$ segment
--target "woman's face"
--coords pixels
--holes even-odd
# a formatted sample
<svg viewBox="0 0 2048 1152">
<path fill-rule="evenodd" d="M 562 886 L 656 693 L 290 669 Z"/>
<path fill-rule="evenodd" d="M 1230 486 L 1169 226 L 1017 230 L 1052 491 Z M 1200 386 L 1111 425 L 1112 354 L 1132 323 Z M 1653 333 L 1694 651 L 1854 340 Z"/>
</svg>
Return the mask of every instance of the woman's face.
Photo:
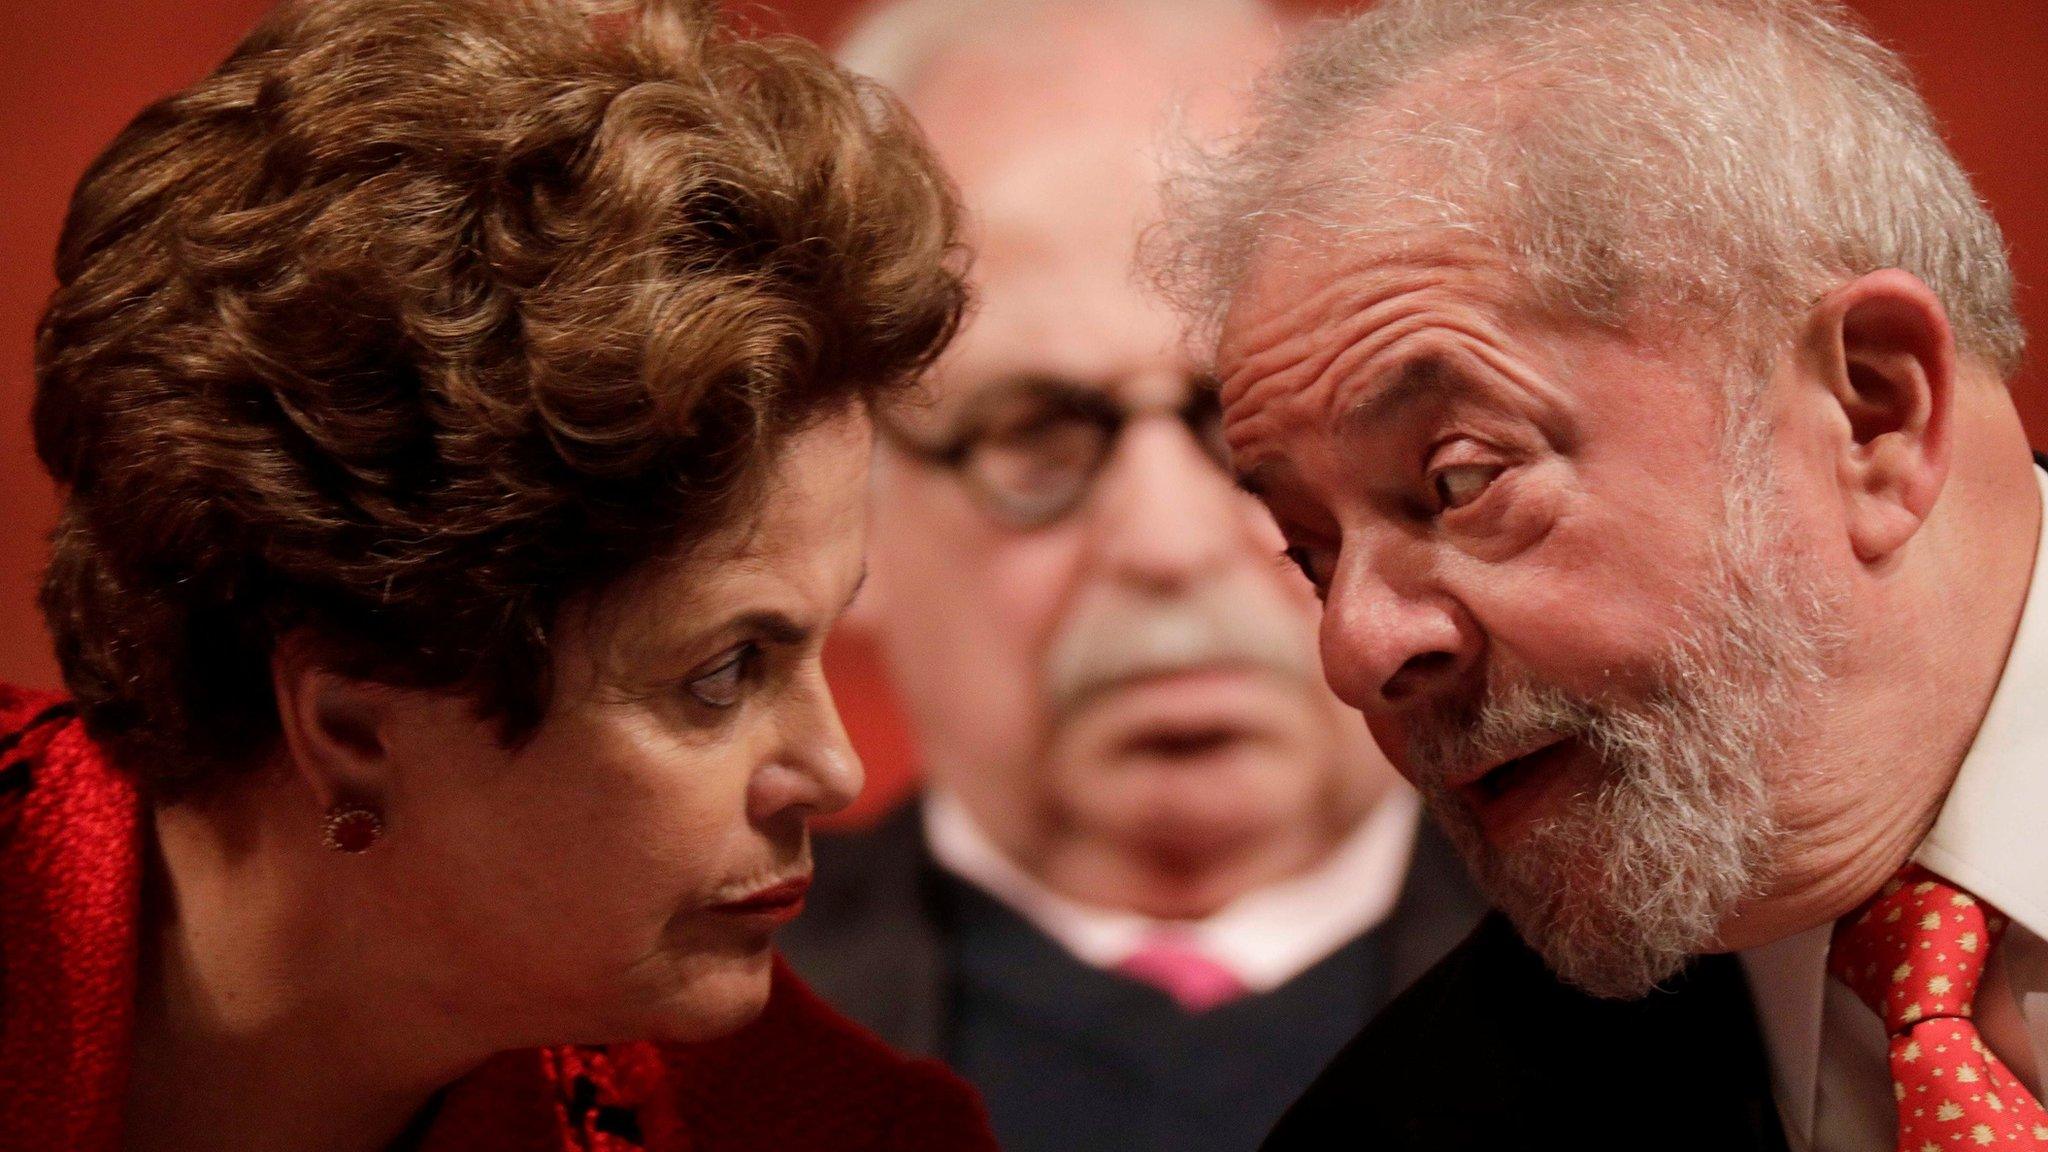
<svg viewBox="0 0 2048 1152">
<path fill-rule="evenodd" d="M 863 781 L 820 670 L 821 644 L 862 578 L 869 429 L 864 415 L 840 417 L 792 440 L 757 520 L 696 552 L 685 566 L 655 567 L 564 613 L 556 633 L 555 695 L 547 718 L 529 742 L 508 751 L 455 700 L 426 705 L 394 738 L 386 838 L 359 862 L 379 869 L 380 931 L 409 953 L 397 968 L 458 1027 L 491 1033 L 499 1045 L 708 1037 L 745 1024 L 766 1002 L 772 930 L 795 913 L 811 868 L 806 821 L 849 804 Z"/>
</svg>

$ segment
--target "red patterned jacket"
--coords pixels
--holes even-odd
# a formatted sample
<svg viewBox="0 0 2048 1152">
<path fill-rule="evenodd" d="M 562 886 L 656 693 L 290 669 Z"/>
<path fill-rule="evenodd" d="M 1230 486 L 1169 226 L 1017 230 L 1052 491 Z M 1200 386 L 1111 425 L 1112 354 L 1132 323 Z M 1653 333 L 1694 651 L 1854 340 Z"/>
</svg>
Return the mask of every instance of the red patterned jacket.
<svg viewBox="0 0 2048 1152">
<path fill-rule="evenodd" d="M 734 1036 L 701 1045 L 630 1044 L 504 1052 L 449 1088 L 420 1146 L 426 1152 L 826 1152 L 996 1152 L 975 1093 L 938 1064 L 901 1057 L 827 1008 L 778 961 L 769 1005 L 760 1020 Z M 141 882 L 141 804 L 129 782 L 109 769 L 68 706 L 56 698 L 0 686 L 0 1151 L 117 1152 L 129 1055 Z"/>
</svg>

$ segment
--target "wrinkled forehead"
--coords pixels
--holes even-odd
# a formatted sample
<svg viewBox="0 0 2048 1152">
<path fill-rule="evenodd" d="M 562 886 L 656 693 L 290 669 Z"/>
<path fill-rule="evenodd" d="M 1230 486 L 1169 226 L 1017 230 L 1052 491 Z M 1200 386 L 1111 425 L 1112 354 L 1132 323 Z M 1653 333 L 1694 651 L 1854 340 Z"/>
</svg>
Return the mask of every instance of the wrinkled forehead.
<svg viewBox="0 0 2048 1152">
<path fill-rule="evenodd" d="M 1538 316 L 1534 294 L 1494 245 L 1468 232 L 1454 230 L 1299 225 L 1277 234 L 1256 252 L 1230 296 L 1218 326 L 1214 366 L 1227 410 L 1254 406 L 1286 379 L 1324 369 L 1337 354 L 1380 332 L 1388 323 L 1426 329 L 1430 324 L 1493 325 Z"/>
<path fill-rule="evenodd" d="M 1216 230 L 1225 239 L 1212 272 L 1226 273 L 1228 280 L 1213 285 L 1218 362 L 1244 354 L 1247 330 L 1264 321 L 1277 303 L 1310 295 L 1342 265 L 1347 273 L 1373 266 L 1488 265 L 1507 272 L 1515 242 L 1514 172 L 1495 153 L 1516 151 L 1510 140 L 1526 127 L 1526 80 L 1504 85 L 1490 79 L 1467 86 L 1463 78 L 1485 61 L 1473 58 L 1451 73 L 1381 91 L 1372 101 L 1339 110 L 1310 110 L 1297 130 L 1314 138 L 1254 188 L 1238 190 L 1250 199 L 1231 202 L 1231 220 Z M 1527 280 L 1515 286 L 1529 296 Z"/>
</svg>

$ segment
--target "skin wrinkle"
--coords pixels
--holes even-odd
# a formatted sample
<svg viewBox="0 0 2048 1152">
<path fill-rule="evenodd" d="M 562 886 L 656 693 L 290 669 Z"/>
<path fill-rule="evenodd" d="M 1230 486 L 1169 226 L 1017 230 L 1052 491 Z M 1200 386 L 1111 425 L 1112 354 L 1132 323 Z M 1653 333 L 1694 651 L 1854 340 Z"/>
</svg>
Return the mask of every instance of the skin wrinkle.
<svg viewBox="0 0 2048 1152">
<path fill-rule="evenodd" d="M 1396 263 L 1397 274 L 1383 278 L 1374 274 L 1385 266 L 1363 261 L 1323 282 L 1295 309 L 1252 324 L 1237 342 L 1256 350 L 1267 336 L 1265 324 L 1301 334 L 1245 355 L 1228 345 L 1219 351 L 1218 363 L 1231 366 L 1221 374 L 1226 436 L 1235 452 L 1243 452 L 1255 440 L 1251 433 L 1238 430 L 1242 421 L 1263 415 L 1263 395 L 1252 394 L 1255 386 L 1262 391 L 1288 391 L 1297 372 L 1309 374 L 1301 398 L 1304 405 L 1315 405 L 1319 393 L 1328 392 L 1316 414 L 1329 419 L 1345 404 L 1340 389 L 1356 361 L 1368 360 L 1409 332 L 1435 321 L 1450 333 L 1462 331 L 1481 344 L 1499 339 L 1499 330 L 1482 322 L 1448 320 L 1436 299 L 1466 280 L 1488 280 L 1492 271 L 1476 259 L 1466 265 L 1452 257 L 1441 263 Z M 1298 286 L 1300 277 L 1287 277 L 1288 268 L 1269 268 L 1263 275 L 1285 277 Z M 1410 311 L 1409 329 L 1384 316 Z M 1230 323 L 1237 325 L 1245 322 L 1234 307 Z M 1294 343 L 1308 344 L 1307 351 L 1293 353 Z"/>
<path fill-rule="evenodd" d="M 1890 819 L 1882 816 L 1882 812 L 1888 810 L 1895 816 L 1902 814 L 1910 818 L 1900 822 L 1913 827 L 1924 828 L 1926 815 L 1918 813 L 1923 801 L 1901 795 L 1888 800 L 1882 797 L 1874 798 L 1880 819 Z M 1274 468 L 1269 470 L 1273 475 L 1288 472 L 1300 473 L 1304 467 L 1312 474 L 1319 468 L 1327 472 L 1330 462 L 1319 458 L 1317 452 L 1312 449 L 1308 451 L 1289 451 L 1288 457 L 1300 463 L 1301 467 L 1285 469 Z M 1698 426 L 1703 442 L 1711 444 L 1711 431 L 1726 426 L 1712 413 L 1704 413 L 1692 426 Z M 1667 627 L 1686 628 L 1697 624 L 1697 613 L 1688 611 L 1680 614 L 1674 623 L 1667 625 L 1656 625 L 1653 621 L 1643 620 L 1638 628 L 1645 626 L 1655 630 Z M 1370 617 L 1361 617 L 1343 624 L 1344 630 L 1352 632 L 1363 632 L 1379 623 Z M 1561 577 L 1570 575 L 1569 566 L 1560 566 L 1536 575 L 1539 581 L 1555 581 Z M 1738 663 L 1747 661 L 1757 650 L 1753 643 L 1745 642 L 1734 645 Z M 1273 493 L 1273 502 L 1285 521 L 1287 514 L 1287 494 L 1282 491 Z M 1369 556 L 1378 556 L 1378 549 L 1370 535 L 1360 538 L 1359 544 Z M 1667 444 L 1667 451 L 1659 455 L 1667 459 L 1680 459 L 1695 458 L 1693 453 L 1671 450 Z M 1450 578 L 1439 568 L 1422 575 L 1419 579 L 1447 582 Z M 1615 679 L 1616 665 L 1604 664 L 1598 668 L 1599 677 L 1604 680 Z M 1664 564 L 1683 571 L 1692 565 L 1665 557 Z M 1574 604 L 1564 603 L 1557 606 L 1566 619 L 1573 618 Z M 1666 359 L 1665 369 L 1669 370 L 1672 364 L 1683 364 L 1685 358 L 1674 353 Z M 1593 357 L 1580 367 L 1598 368 L 1599 357 Z M 1361 455 L 1355 447 L 1348 454 L 1347 458 L 1355 464 Z M 1738 909 L 1730 918 L 1730 923 L 1739 922 L 1745 914 Z M 1598 372 L 1577 371 L 1573 373 L 1575 378 L 1591 375 L 1598 376 Z M 1265 477 L 1269 491 L 1275 487 L 1270 475 Z M 1772 410 L 1774 422 L 1782 423 L 1783 419 Z M 1773 789 L 1780 794 L 1789 790 L 1789 786 Z M 1678 425 L 1672 424 L 1667 413 L 1666 425 L 1675 429 Z M 1347 538 L 1345 544 L 1348 550 L 1354 542 Z M 1326 641 L 1331 624 L 1326 619 Z M 1871 801 L 1860 801 L 1865 808 L 1870 807 Z M 1285 299 L 1283 290 L 1274 294 Z M 1599 597 L 1586 597 L 1589 602 Z M 1826 824 L 1830 820 L 1824 819 L 1819 823 Z M 1492 658 L 1483 652 L 1481 657 Z M 1852 889 L 1859 882 L 1851 882 Z M 1302 482 L 1297 475 L 1296 484 Z"/>
<path fill-rule="evenodd" d="M 1341 265 L 1321 296 L 1290 293 L 1291 283 L 1275 276 L 1259 288 L 1279 304 L 1274 318 L 1238 312 L 1246 331 L 1299 332 L 1326 349 L 1319 373 L 1302 383 L 1301 361 L 1259 352 L 1250 340 L 1231 346 L 1244 362 L 1224 364 L 1234 400 L 1228 412 L 1231 443 L 1244 448 L 1251 485 L 1264 489 L 1284 529 L 1293 532 L 1289 486 L 1345 489 L 1357 510 L 1340 514 L 1342 553 L 1324 623 L 1325 660 L 1340 691 L 1359 704 L 1360 683 L 1342 681 L 1344 638 L 1413 632 L 1413 613 L 1435 613 L 1454 633 L 1443 646 L 1479 667 L 1542 669 L 1542 649 L 1518 651 L 1464 605 L 1461 590 L 1493 583 L 1495 603 L 1530 588 L 1520 610 L 1529 617 L 1555 611 L 1564 620 L 1586 599 L 1600 599 L 1601 570 L 1578 554 L 1577 541 L 1605 536 L 1605 562 L 1619 565 L 1637 580 L 1671 584 L 1665 596 L 1605 597 L 1625 605 L 1576 644 L 1593 661 L 1576 675 L 1571 691 L 1599 710 L 1621 706 L 1632 697 L 1650 701 L 1645 717 L 1657 717 L 1660 674 L 1700 687 L 1692 666 L 1623 659 L 1624 646 L 1599 659 L 1604 640 L 1669 630 L 1682 637 L 1705 627 L 1704 648 L 1752 657 L 1763 651 L 1752 637 L 1714 625 L 1727 611 L 1701 611 L 1700 593 L 1671 573 L 1720 568 L 1674 561 L 1669 549 L 1632 547 L 1626 525 L 1585 518 L 1594 508 L 1569 477 L 1585 473 L 1630 476 L 1625 483 L 1657 507 L 1656 454 L 1634 456 L 1581 434 L 1575 413 L 1596 411 L 1602 394 L 1585 390 L 1585 381 L 1610 379 L 1625 387 L 1635 362 L 1683 375 L 1672 353 L 1655 355 L 1596 333 L 1573 336 L 1550 325 L 1490 321 L 1489 314 L 1515 315 L 1495 297 L 1460 295 L 1453 287 L 1432 283 L 1422 301 L 1397 290 L 1414 279 L 1405 265 L 1377 266 L 1361 258 Z M 1717 864 L 1718 885 L 1695 888 L 1652 860 L 1625 856 L 1607 881 L 1612 915 L 1641 918 L 1647 909 L 1687 907 L 1659 902 L 1664 891 L 1707 901 L 1665 928 L 1603 955 L 1599 942 L 1631 938 L 1579 918 L 1598 905 L 1579 906 L 1570 918 L 1532 894 L 1503 900 L 1569 974 L 1608 994 L 1631 994 L 1658 978 L 1732 900 L 1750 891 L 1749 865 Z M 1433 517 L 1392 515 L 1376 493 L 1413 489 L 1397 444 L 1433 445 L 1427 429 L 1440 428 L 1493 443 L 1476 457 L 1510 463 L 1486 502 Z M 1374 404 L 1414 361 L 1410 346 L 1439 340 L 1471 355 L 1472 365 L 1454 395 L 1411 392 L 1404 404 Z M 1672 764 L 1698 763 L 1684 717 L 1742 711 L 1730 704 L 1698 713 L 1672 711 L 1672 737 L 1629 736 L 1616 753 L 1645 739 L 1643 756 L 1682 756 Z M 1638 788 L 1639 813 L 1672 812 L 1698 802 L 1676 782 L 1652 775 Z M 1692 458 L 1720 458 L 1717 406 L 1698 402 L 1697 416 L 1674 427 L 1695 429 Z M 1567 810 L 1608 803 L 1593 780 L 1572 780 L 1559 803 Z M 1528 873 L 1480 870 L 1495 886 L 1533 883 L 1563 863 L 1547 856 Z M 1407 724 L 1367 709 L 1385 747 L 1407 747 Z M 1329 323 L 1331 298 L 1346 291 L 1364 306 Z M 1491 753 L 1516 756 L 1543 742 L 1530 735 Z M 1503 504 L 1534 530 L 1502 533 Z M 1762 836 L 1769 826 L 1750 817 L 1754 807 L 1735 809 Z M 1718 516 L 1704 510 L 1691 518 L 1704 533 Z M 1485 432 L 1528 427 L 1534 436 L 1518 446 L 1508 431 Z M 1659 602 L 1681 606 L 1660 623 L 1653 618 Z M 1518 567 L 1505 584 L 1493 573 L 1512 560 Z M 1534 397 L 1556 397 L 1554 420 Z M 1255 362 L 1276 371 L 1263 379 L 1247 366 Z M 1540 600 L 1544 592 L 1563 599 L 1547 610 Z M 1702 845 L 1727 837 L 1719 832 L 1690 842 Z M 1563 391 L 1565 379 L 1580 384 L 1577 396 Z M 1278 377 L 1296 385 L 1292 392 L 1269 382 Z M 1505 535 L 1509 540 L 1488 552 L 1485 543 Z M 1692 788 L 1717 787 L 1694 774 Z M 1478 523 L 1471 518 L 1488 506 L 1496 510 Z M 1550 852 L 1575 852 L 1566 841 Z M 1468 834 L 1468 850 L 1485 843 Z M 1686 451 L 1665 439 L 1664 451 Z"/>
<path fill-rule="evenodd" d="M 1503 905 L 1567 978 L 1604 994 L 1637 996 L 1699 946 L 1736 901 L 1763 887 L 1776 830 L 1766 809 L 1762 754 L 1776 747 L 1772 712 L 1783 713 L 1794 686 L 1820 679 L 1813 659 L 1827 642 L 1813 623 L 1831 614 L 1817 597 L 1802 614 L 1794 600 L 1810 593 L 1783 580 L 1784 545 L 1772 539 L 1769 464 L 1755 460 L 1753 443 L 1726 452 L 1736 480 L 1716 546 L 1714 570 L 1697 601 L 1683 607 L 1664 688 L 1653 681 L 1643 690 L 1648 709 L 1631 715 L 1625 698 L 1614 717 L 1635 727 L 1615 727 L 1596 710 L 1571 719 L 1578 706 L 1563 698 L 1539 705 L 1543 688 L 1521 705 L 1506 705 L 1465 733 L 1443 728 L 1435 737 L 1448 749 L 1467 743 L 1493 757 L 1518 756 L 1549 741 L 1549 735 L 1517 741 L 1489 729 L 1489 721 L 1530 724 L 1547 711 L 1558 719 L 1540 722 L 1548 733 L 1568 732 L 1584 723 L 1612 773 L 1598 787 L 1580 786 L 1530 829 L 1527 843 L 1513 853 L 1495 853 L 1452 795 L 1432 787 L 1434 801 Z M 1603 877 L 1598 887 L 1555 884 L 1573 866 Z M 1763 678 L 1748 669 L 1776 669 Z"/>
<path fill-rule="evenodd" d="M 1415 317 L 1374 328 L 1375 319 L 1404 297 L 1394 288 L 1382 293 L 1374 287 L 1358 287 L 1361 279 L 1378 283 L 1378 267 L 1360 260 L 1352 275 L 1331 276 L 1328 289 L 1305 299 L 1304 309 L 1340 297 L 1348 287 L 1370 304 L 1337 323 L 1326 336 L 1312 319 L 1302 321 L 1299 330 L 1332 352 L 1324 358 L 1331 366 L 1284 404 L 1291 426 L 1312 427 L 1325 420 L 1343 426 L 1351 416 L 1331 418 L 1347 408 L 1358 410 L 1357 393 L 1373 387 L 1372 357 L 1399 355 L 1402 338 L 1426 345 L 1439 337 L 1501 373 L 1512 386 L 1538 395 L 1531 407 L 1557 409 L 1556 419 L 1538 422 L 1554 454 L 1569 454 L 1575 440 L 1568 415 L 1574 407 L 1563 388 L 1545 382 L 1534 358 L 1500 346 L 1499 324 L 1455 314 L 1455 308 L 1433 308 L 1418 302 Z M 1278 486 L 1261 476 L 1265 465 L 1256 447 L 1267 421 L 1284 419 L 1258 404 L 1250 386 L 1262 361 L 1257 355 L 1248 358 L 1229 375 L 1226 432 L 1245 467 L 1247 487 L 1270 492 Z M 1283 392 L 1303 370 L 1291 366 L 1272 375 L 1270 388 L 1260 387 L 1260 394 Z M 1334 364 L 1363 361 L 1359 371 L 1339 374 Z M 1410 269 L 1399 265 L 1386 282 L 1400 284 Z M 1444 277 L 1423 277 L 1432 283 L 1422 291 L 1435 291 Z M 1347 337 L 1363 329 L 1363 339 L 1347 344 Z"/>
<path fill-rule="evenodd" d="M 1392 0 L 1336 31 L 1271 88 L 1267 125 L 1192 180 L 1190 244 L 1166 275 L 1203 319 L 1220 302 L 1228 432 L 1249 488 L 1262 491 L 1294 543 L 1335 557 L 1322 643 L 1331 678 L 1412 776 L 1429 774 L 1399 736 L 1417 720 L 1515 677 L 1562 691 L 1503 711 L 1579 727 L 1589 706 L 1621 706 L 1602 756 L 1619 761 L 1660 743 L 1719 772 L 1630 777 L 1658 821 L 1588 854 L 1586 878 L 1531 856 L 1530 889 L 1516 920 L 1562 973 L 1610 995 L 1637 992 L 1689 954 L 1750 948 L 1834 920 L 1873 892 L 1927 834 L 1984 715 L 2026 595 L 2041 507 L 2025 434 L 2001 385 L 2021 346 L 1997 236 L 1892 55 L 1822 9 L 1800 4 L 1712 7 L 1687 0 L 1541 4 L 1541 24 L 1524 30 L 1495 19 L 1502 0 Z M 1349 309 L 1391 315 L 1370 276 L 1333 298 L 1350 252 L 1387 275 L 1433 259 L 1464 266 L 1481 225 L 1522 275 L 1500 299 L 1475 298 L 1515 340 L 1544 350 L 1531 367 L 1580 399 L 1581 437 L 1540 468 L 1505 472 L 1471 507 L 1524 509 L 1539 486 L 1557 501 L 1537 546 L 1489 560 L 1466 547 L 1456 512 L 1425 534 L 1367 497 L 1398 442 L 1329 423 L 1345 381 L 1326 381 Z M 1712 844 L 1713 813 L 1674 804 L 1686 779 L 1729 789 L 1782 833 L 1735 871 L 1708 855 L 1674 871 L 1635 851 L 1661 823 L 1667 845 Z M 1590 812 L 1589 835 L 1622 818 L 1580 772 L 1603 759 L 1585 753 L 1489 834 L 1506 846 Z M 1582 83 L 1545 83 L 1489 108 L 1471 102 L 1499 72 L 1470 50 L 1498 40 Z M 1414 708 L 1386 694 L 1402 658 L 1434 652 L 1454 658 Z M 1546 728 L 1502 723 L 1488 754 L 1525 752 Z M 1330 198 L 1315 210 L 1288 203 L 1304 168 Z M 1661 922 L 1650 951 L 1625 955 L 1643 917 Z M 1712 880 L 1719 893 L 1685 911 L 1691 876 Z M 1615 949 L 1589 971 L 1573 938 Z M 1747 698 L 1715 703 L 1700 693 L 1726 683 Z M 1600 930 L 1551 932 L 1574 914 Z M 1466 227 L 1429 227 L 1433 205 Z M 1465 121 L 1416 135 L 1421 122 Z"/>
</svg>

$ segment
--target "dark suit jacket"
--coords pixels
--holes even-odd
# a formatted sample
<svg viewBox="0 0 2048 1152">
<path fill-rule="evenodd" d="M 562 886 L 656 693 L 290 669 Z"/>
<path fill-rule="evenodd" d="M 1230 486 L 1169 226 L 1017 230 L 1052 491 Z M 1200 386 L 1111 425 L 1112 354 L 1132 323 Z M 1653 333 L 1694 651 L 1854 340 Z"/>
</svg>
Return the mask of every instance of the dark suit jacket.
<svg viewBox="0 0 2048 1152">
<path fill-rule="evenodd" d="M 816 877 L 803 917 L 777 935 L 784 954 L 820 996 L 898 1049 L 918 1055 L 942 1055 L 948 1031 L 947 913 L 940 892 L 941 874 L 924 843 L 918 806 L 910 803 L 894 811 L 870 832 L 817 838 Z M 1466 933 L 1485 906 L 1471 888 L 1462 866 L 1433 823 L 1425 820 L 1400 898 L 1387 924 L 1391 989 L 1400 989 L 1422 974 Z"/>
<path fill-rule="evenodd" d="M 1739 964 L 1732 955 L 1704 957 L 1659 993 L 1631 1002 L 1596 999 L 1558 982 L 1497 912 L 1450 955 L 1386 1009 L 1347 1046 L 1282 1120 L 1263 1146 L 1264 1152 L 1349 1149 L 1514 1150 L 1559 1147 L 1588 1152 L 1655 1150 L 1659 1152 L 1783 1152 L 1786 1146 L 1770 1092 L 1767 1059 Z"/>
</svg>

